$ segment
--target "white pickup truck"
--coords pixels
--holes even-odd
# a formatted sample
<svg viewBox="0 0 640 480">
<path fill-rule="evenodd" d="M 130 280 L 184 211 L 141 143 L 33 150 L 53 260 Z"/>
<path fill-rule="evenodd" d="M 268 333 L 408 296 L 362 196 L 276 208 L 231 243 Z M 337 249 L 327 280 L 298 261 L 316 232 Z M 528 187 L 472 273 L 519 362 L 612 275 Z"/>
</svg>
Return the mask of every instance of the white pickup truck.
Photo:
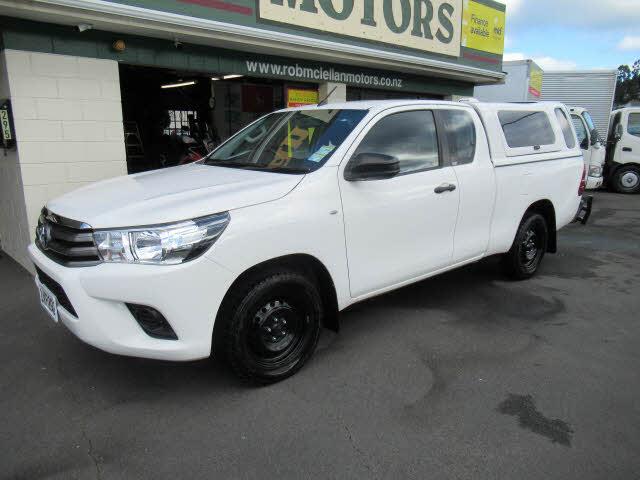
<svg viewBox="0 0 640 480">
<path fill-rule="evenodd" d="M 263 117 L 234 135 L 200 163 L 117 178 L 86 186 L 47 203 L 29 252 L 37 270 L 37 283 L 43 308 L 85 342 L 112 353 L 168 360 L 192 360 L 214 355 L 226 361 L 240 377 L 265 384 L 294 374 L 314 352 L 321 326 L 337 329 L 338 312 L 356 302 L 496 254 L 502 254 L 506 269 L 517 280 L 534 275 L 545 253 L 556 251 L 556 231 L 578 216 L 585 220 L 591 205 L 581 201 L 585 178 L 583 159 L 566 107 L 556 103 L 518 104 L 462 103 L 408 100 L 335 104 L 282 110 Z"/>
</svg>

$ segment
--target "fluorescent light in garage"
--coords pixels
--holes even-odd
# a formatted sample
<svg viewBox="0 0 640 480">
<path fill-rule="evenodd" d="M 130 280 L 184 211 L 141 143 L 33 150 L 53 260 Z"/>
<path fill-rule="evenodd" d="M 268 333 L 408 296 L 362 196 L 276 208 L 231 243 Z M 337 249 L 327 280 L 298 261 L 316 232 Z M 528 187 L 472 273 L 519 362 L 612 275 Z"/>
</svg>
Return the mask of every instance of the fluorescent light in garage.
<svg viewBox="0 0 640 480">
<path fill-rule="evenodd" d="M 197 82 L 193 81 L 188 81 L 190 82 L 186 82 L 171 84 L 166 84 L 161 86 L 162 89 L 174 88 L 188 86 L 194 85 Z"/>
</svg>

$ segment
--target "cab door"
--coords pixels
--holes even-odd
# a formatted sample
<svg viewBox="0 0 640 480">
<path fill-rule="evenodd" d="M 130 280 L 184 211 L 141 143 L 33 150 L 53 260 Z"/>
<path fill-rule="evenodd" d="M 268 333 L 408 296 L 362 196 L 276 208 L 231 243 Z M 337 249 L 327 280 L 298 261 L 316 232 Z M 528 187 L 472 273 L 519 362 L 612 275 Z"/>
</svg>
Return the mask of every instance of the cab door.
<svg viewBox="0 0 640 480">
<path fill-rule="evenodd" d="M 460 194 L 459 207 L 454 242 L 453 263 L 460 263 L 479 258 L 485 255 L 489 243 L 491 223 L 493 215 L 496 191 L 495 169 L 491 161 L 486 135 L 476 133 L 483 132 L 483 126 L 477 114 L 469 109 L 452 107 L 436 111 L 441 133 L 443 148 L 446 152 L 446 163 L 452 166 L 456 175 Z"/>
<path fill-rule="evenodd" d="M 615 161 L 622 164 L 633 163 L 640 164 L 640 110 L 627 112 L 622 123 L 623 127 L 623 133 L 616 147 L 616 155 Z"/>
<path fill-rule="evenodd" d="M 412 107 L 404 107 L 388 110 L 378 115 L 368 124 L 349 150 L 338 171 L 344 219 L 346 247 L 351 295 L 355 298 L 401 284 L 449 265 L 452 259 L 453 243 L 460 193 L 455 173 L 452 167 L 443 165 L 433 110 Z M 397 160 L 398 172 L 390 178 L 347 180 L 345 175 L 359 158 L 370 154 L 387 159 Z"/>
</svg>

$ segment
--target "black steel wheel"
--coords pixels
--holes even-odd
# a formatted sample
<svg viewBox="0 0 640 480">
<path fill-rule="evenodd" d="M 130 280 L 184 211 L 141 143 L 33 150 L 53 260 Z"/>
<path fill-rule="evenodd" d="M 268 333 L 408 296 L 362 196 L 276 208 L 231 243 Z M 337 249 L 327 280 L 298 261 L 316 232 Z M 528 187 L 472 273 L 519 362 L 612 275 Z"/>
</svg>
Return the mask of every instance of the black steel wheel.
<svg viewBox="0 0 640 480">
<path fill-rule="evenodd" d="M 511 248 L 504 256 L 504 264 L 509 275 L 518 280 L 529 278 L 535 274 L 547 249 L 548 229 L 546 221 L 544 217 L 537 213 L 532 213 L 526 215 L 522 220 Z"/>
<path fill-rule="evenodd" d="M 283 379 L 297 372 L 312 355 L 317 344 L 323 312 L 321 298 L 315 283 L 304 275 L 297 272 L 284 272 L 273 274 L 238 287 L 239 291 L 235 296 L 236 300 L 229 303 L 218 317 L 217 322 L 222 322 L 214 331 L 214 355 L 223 357 L 237 375 L 244 379 L 257 383 L 272 383 Z"/>
</svg>

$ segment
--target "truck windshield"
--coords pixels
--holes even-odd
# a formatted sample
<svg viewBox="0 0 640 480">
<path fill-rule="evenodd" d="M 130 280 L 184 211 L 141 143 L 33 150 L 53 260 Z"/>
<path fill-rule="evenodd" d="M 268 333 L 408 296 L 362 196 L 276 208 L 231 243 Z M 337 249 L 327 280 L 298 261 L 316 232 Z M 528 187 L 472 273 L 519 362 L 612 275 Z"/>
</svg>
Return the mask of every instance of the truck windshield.
<svg viewBox="0 0 640 480">
<path fill-rule="evenodd" d="M 307 173 L 316 170 L 326 162 L 368 112 L 364 110 L 336 109 L 312 109 L 269 114 L 238 133 L 211 153 L 203 162 L 208 165 L 252 169 L 295 174 Z"/>
</svg>

